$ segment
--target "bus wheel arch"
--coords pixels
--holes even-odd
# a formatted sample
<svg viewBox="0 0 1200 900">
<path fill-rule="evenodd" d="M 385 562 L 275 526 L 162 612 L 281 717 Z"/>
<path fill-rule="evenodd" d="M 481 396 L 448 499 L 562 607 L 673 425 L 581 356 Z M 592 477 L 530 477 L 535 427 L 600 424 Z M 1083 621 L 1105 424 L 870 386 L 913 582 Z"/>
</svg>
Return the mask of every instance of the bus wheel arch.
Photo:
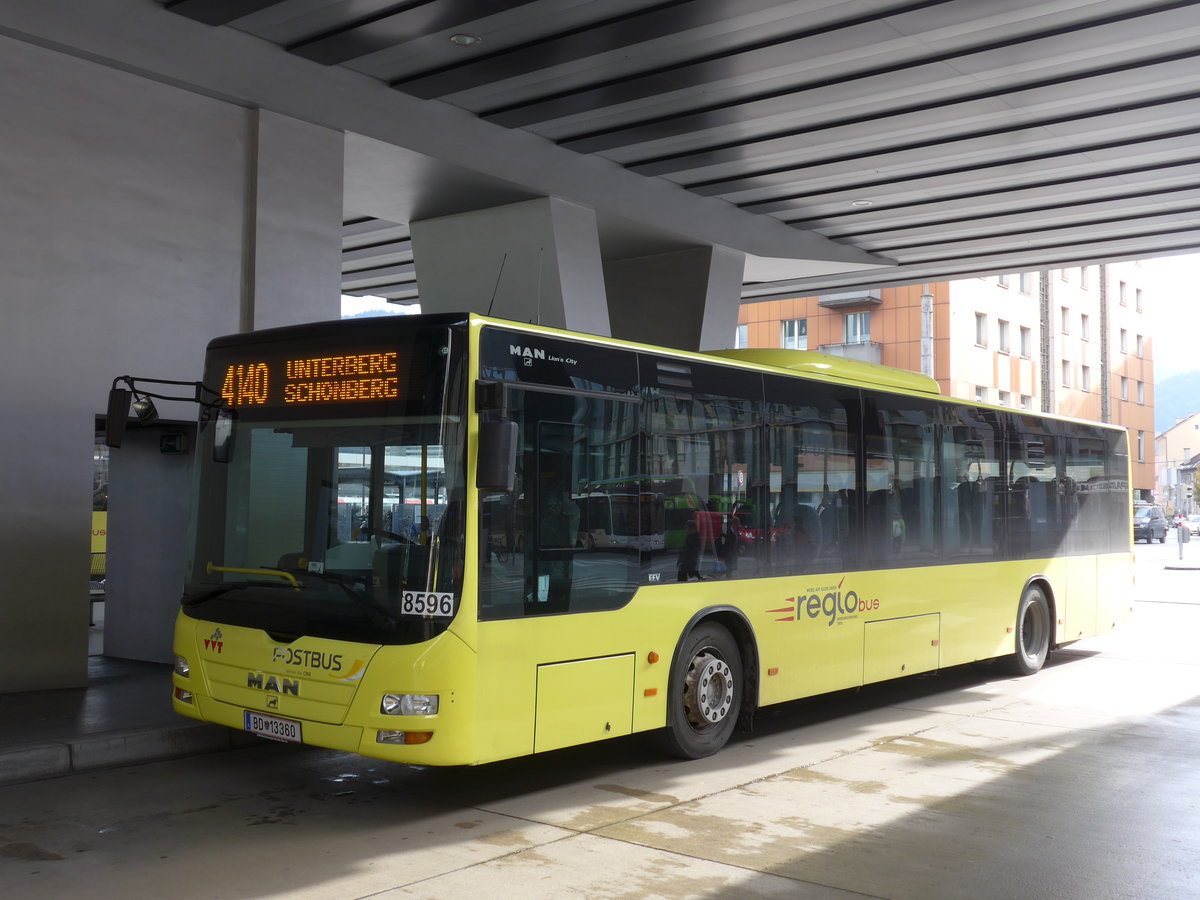
<svg viewBox="0 0 1200 900">
<path fill-rule="evenodd" d="M 729 608 L 705 610 L 695 616 L 683 630 L 672 658 L 667 691 L 667 723 L 662 735 L 664 748 L 672 755 L 695 759 L 713 755 L 725 745 L 736 727 L 747 725 L 756 705 L 758 654 L 751 627 L 739 611 Z"/>
<path fill-rule="evenodd" d="M 1023 676 L 1035 674 L 1043 667 L 1054 644 L 1056 615 L 1054 596 L 1048 582 L 1044 578 L 1036 577 L 1029 580 L 1022 591 L 1016 614 L 1014 633 L 1014 652 L 1008 659 L 1008 667 L 1014 674 Z"/>
</svg>

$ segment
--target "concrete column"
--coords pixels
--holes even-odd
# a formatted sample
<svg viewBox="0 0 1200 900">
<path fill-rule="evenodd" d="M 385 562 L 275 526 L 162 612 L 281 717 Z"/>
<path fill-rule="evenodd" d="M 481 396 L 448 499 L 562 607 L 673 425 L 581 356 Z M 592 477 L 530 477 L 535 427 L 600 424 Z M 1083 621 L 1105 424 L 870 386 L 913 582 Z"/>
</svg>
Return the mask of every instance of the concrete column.
<svg viewBox="0 0 1200 900">
<path fill-rule="evenodd" d="M 107 656 L 156 662 L 173 662 L 173 630 L 182 588 L 185 545 L 189 514 L 196 427 L 189 424 L 127 429 L 122 447 L 110 452 L 108 532 L 120 538 L 109 544 L 103 651 Z M 183 452 L 161 453 L 160 437 L 173 433 L 185 435 Z"/>
<path fill-rule="evenodd" d="M 611 334 L 595 214 L 591 209 L 552 197 L 410 223 L 422 312 L 477 312 L 604 336 Z"/>
<path fill-rule="evenodd" d="M 343 133 L 258 109 L 252 115 L 248 169 L 242 299 L 242 331 L 337 318 L 340 313 L 340 272 L 344 139 Z"/>
<path fill-rule="evenodd" d="M 726 349 L 732 347 L 736 330 L 745 257 L 743 253 L 718 246 L 712 246 L 607 262 L 605 266 L 605 276 L 614 336 L 688 350 Z"/>
</svg>

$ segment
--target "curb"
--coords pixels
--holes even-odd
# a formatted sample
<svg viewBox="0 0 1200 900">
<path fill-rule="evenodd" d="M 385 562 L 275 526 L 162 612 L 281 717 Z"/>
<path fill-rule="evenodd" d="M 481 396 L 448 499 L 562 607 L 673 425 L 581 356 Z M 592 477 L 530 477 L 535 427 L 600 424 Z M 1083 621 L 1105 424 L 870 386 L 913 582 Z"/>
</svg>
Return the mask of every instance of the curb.
<svg viewBox="0 0 1200 900">
<path fill-rule="evenodd" d="M 102 733 L 62 742 L 52 742 L 0 752 L 0 785 L 9 785 L 122 766 L 177 758 L 238 748 L 255 743 L 253 737 L 220 725 L 198 724 Z"/>
</svg>

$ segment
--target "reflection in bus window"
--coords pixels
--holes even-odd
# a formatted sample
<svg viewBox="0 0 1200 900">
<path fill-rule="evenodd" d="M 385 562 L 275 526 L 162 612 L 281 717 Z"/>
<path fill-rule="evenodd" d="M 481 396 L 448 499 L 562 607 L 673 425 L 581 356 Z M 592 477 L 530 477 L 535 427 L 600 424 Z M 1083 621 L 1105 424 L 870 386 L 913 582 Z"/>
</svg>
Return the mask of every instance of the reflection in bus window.
<svg viewBox="0 0 1200 900">
<path fill-rule="evenodd" d="M 873 425 L 865 441 L 867 490 L 865 516 L 865 551 L 867 564 L 873 567 L 888 567 L 933 564 L 939 560 L 936 498 L 940 473 L 937 456 L 936 425 L 939 410 L 935 404 L 903 398 L 882 398 L 877 402 Z"/>
<path fill-rule="evenodd" d="M 492 619 L 611 609 L 625 604 L 633 596 L 640 559 L 641 534 L 618 537 L 617 521 L 636 527 L 642 518 L 614 515 L 626 498 L 639 499 L 636 466 L 640 440 L 637 428 L 637 406 L 629 401 L 564 396 L 533 391 L 513 391 L 510 412 L 519 427 L 519 460 L 514 492 L 487 495 L 481 500 L 481 532 L 480 618 Z"/>
<path fill-rule="evenodd" d="M 771 529 L 769 540 L 772 574 L 798 574 L 838 570 L 854 564 L 858 524 L 856 504 L 860 491 L 855 460 L 858 445 L 856 396 L 849 392 L 836 393 L 816 386 L 797 387 L 786 383 L 767 386 L 774 393 L 770 407 Z"/>
</svg>

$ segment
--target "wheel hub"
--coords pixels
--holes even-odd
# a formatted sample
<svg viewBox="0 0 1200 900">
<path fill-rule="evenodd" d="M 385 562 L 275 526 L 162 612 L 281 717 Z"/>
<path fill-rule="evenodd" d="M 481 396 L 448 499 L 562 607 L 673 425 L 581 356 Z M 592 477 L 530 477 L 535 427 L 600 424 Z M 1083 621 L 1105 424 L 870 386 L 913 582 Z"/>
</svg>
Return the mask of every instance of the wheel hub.
<svg viewBox="0 0 1200 900">
<path fill-rule="evenodd" d="M 725 719 L 731 709 L 734 693 L 734 683 L 732 671 L 725 661 L 705 650 L 693 660 L 685 679 L 684 704 L 687 719 L 694 728 L 714 725 Z"/>
</svg>

